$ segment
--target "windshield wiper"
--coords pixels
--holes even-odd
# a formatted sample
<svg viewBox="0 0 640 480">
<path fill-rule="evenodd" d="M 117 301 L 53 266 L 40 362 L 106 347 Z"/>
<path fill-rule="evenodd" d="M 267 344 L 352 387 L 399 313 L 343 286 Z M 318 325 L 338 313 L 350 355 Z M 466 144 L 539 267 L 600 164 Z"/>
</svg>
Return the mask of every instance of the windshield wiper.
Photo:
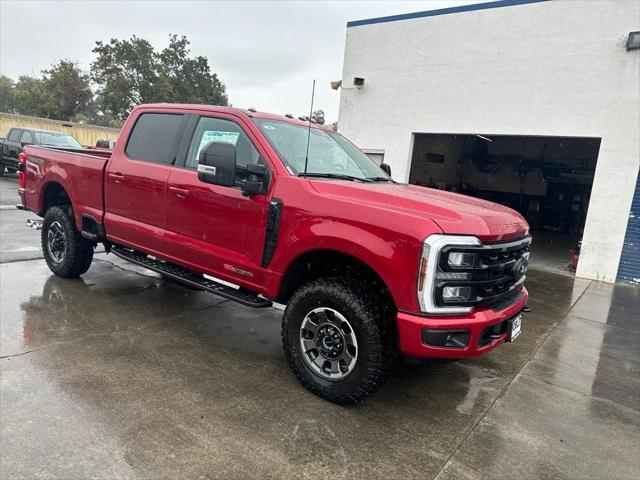
<svg viewBox="0 0 640 480">
<path fill-rule="evenodd" d="M 344 174 L 330 173 L 313 173 L 307 172 L 306 174 L 302 172 L 297 175 L 303 177 L 327 178 L 340 179 L 344 180 L 353 181 L 371 182 L 372 180 L 362 177 L 357 177 Z"/>
<path fill-rule="evenodd" d="M 394 180 L 388 177 L 378 176 L 374 177 L 367 177 L 367 180 L 374 182 L 387 182 L 396 183 Z"/>
</svg>

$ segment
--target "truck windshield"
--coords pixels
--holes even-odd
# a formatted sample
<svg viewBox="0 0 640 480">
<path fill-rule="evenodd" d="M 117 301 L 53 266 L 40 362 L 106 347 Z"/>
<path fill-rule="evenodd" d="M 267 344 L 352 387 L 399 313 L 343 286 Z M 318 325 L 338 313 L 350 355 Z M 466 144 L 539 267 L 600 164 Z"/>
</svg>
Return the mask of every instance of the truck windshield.
<svg viewBox="0 0 640 480">
<path fill-rule="evenodd" d="M 307 175 L 312 176 L 369 181 L 392 181 L 378 166 L 353 144 L 338 133 L 329 132 L 315 128 L 311 128 L 309 141 Z M 282 121 L 259 119 L 253 119 L 291 172 L 296 175 L 303 174 L 307 149 L 308 128 Z"/>
<path fill-rule="evenodd" d="M 68 135 L 63 134 L 59 134 L 52 132 L 33 132 L 39 145 L 43 145 L 56 146 L 78 148 L 82 148 L 80 144 L 72 137 Z"/>
</svg>

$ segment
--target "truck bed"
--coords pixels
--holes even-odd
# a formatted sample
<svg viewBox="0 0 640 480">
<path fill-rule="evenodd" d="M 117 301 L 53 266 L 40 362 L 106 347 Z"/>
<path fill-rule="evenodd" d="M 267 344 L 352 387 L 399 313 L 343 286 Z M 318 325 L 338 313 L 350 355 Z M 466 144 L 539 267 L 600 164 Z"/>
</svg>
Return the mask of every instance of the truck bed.
<svg viewBox="0 0 640 480">
<path fill-rule="evenodd" d="M 41 214 L 47 196 L 55 194 L 56 184 L 63 187 L 68 194 L 73 205 L 77 225 L 81 225 L 82 214 L 90 215 L 98 221 L 102 219 L 104 208 L 104 197 L 103 193 L 105 168 L 111 155 L 111 151 L 99 151 L 87 149 L 75 149 L 55 147 L 26 146 L 24 152 L 28 156 L 24 167 L 25 181 L 24 190 L 20 192 L 25 206 L 36 213 Z"/>
</svg>

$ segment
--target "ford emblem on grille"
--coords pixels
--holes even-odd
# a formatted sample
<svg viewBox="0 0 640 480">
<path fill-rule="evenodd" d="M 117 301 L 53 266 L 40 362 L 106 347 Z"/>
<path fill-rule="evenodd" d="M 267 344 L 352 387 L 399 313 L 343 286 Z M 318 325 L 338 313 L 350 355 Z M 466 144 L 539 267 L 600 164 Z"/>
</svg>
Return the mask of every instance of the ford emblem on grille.
<svg viewBox="0 0 640 480">
<path fill-rule="evenodd" d="M 528 260 L 524 257 L 522 257 L 513 265 L 511 273 L 513 277 L 516 281 L 520 280 L 526 273 L 528 268 Z"/>
</svg>

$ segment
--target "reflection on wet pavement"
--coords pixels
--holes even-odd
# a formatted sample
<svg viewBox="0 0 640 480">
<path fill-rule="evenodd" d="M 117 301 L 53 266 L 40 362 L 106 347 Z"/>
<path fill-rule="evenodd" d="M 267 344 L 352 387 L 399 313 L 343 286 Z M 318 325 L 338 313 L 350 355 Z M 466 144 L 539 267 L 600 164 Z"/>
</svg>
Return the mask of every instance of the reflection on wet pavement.
<svg viewBox="0 0 640 480">
<path fill-rule="evenodd" d="M 166 282 L 151 273 L 102 254 L 82 280 L 64 280 L 51 276 L 43 261 L 1 264 L 0 347 L 0 478 L 436 478 L 637 478 L 640 474 L 638 436 L 640 432 L 639 290 L 532 271 L 528 283 L 532 298 L 521 338 L 486 356 L 467 361 L 403 364 L 380 392 L 360 406 L 347 408 L 327 403 L 302 389 L 287 369 L 280 347 L 279 310 L 256 311 Z"/>
</svg>

